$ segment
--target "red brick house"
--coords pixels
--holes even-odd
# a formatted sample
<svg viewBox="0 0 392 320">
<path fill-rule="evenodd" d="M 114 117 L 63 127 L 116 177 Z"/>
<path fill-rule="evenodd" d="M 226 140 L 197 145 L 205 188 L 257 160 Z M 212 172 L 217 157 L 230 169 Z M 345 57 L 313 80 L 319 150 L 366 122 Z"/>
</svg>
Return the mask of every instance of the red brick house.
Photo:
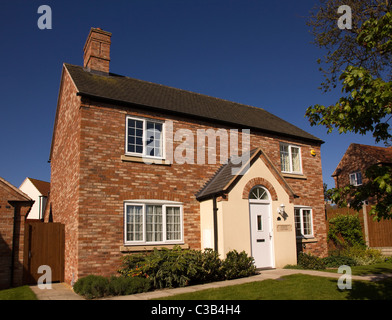
<svg viewBox="0 0 392 320">
<path fill-rule="evenodd" d="M 65 281 L 72 282 L 89 274 L 109 275 L 115 273 L 124 254 L 177 245 L 192 249 L 215 248 L 223 257 L 228 250 L 246 251 L 255 257 L 257 267 L 280 267 L 288 263 L 296 263 L 296 250 L 305 250 L 323 257 L 327 253 L 326 234 L 320 149 L 323 141 L 262 109 L 110 73 L 109 69 L 111 33 L 92 27 L 84 49 L 84 66 L 64 64 L 62 73 L 50 155 L 51 169 L 51 189 L 45 218 L 65 224 Z M 201 141 L 210 135 L 218 139 L 208 142 L 208 147 L 202 147 Z"/>
<path fill-rule="evenodd" d="M 34 202 L 30 197 L 4 179 L 0 177 L 0 290 L 14 286 L 19 286 L 23 284 L 23 274 L 24 232 L 25 220 Z"/>
<path fill-rule="evenodd" d="M 352 143 L 348 148 L 336 168 L 332 176 L 335 181 L 335 187 L 338 188 L 350 185 L 359 186 L 368 181 L 365 174 L 367 169 L 373 165 L 381 165 L 392 166 L 392 147 L 385 148 L 385 147 L 372 146 Z M 386 254 L 392 255 L 392 220 L 387 220 L 375 221 L 366 213 L 371 209 L 366 206 L 374 204 L 373 200 L 369 199 L 367 204 L 363 206 L 363 226 L 366 244 L 373 248 L 379 248 Z"/>
</svg>

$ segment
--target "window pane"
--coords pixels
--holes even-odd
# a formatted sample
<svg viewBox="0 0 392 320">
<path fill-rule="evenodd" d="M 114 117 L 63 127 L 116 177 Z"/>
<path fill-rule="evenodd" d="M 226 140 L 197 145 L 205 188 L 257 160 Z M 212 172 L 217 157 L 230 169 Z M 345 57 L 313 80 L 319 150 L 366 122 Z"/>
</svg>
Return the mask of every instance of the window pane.
<svg viewBox="0 0 392 320">
<path fill-rule="evenodd" d="M 257 229 L 258 231 L 262 231 L 263 230 L 262 227 L 262 217 L 263 216 L 259 215 L 257 217 Z"/>
<path fill-rule="evenodd" d="M 156 157 L 160 157 L 162 156 L 162 152 L 161 148 L 162 144 L 162 124 L 153 122 L 147 121 L 147 130 L 146 143 L 147 149 L 146 154 L 150 156 Z"/>
<path fill-rule="evenodd" d="M 148 242 L 163 241 L 162 210 L 162 206 L 148 205 L 146 207 L 146 241 Z"/>
<path fill-rule="evenodd" d="M 280 150 L 281 166 L 281 170 L 285 172 L 289 172 L 290 171 L 289 148 L 287 145 L 280 145 Z"/>
<path fill-rule="evenodd" d="M 292 171 L 295 172 L 299 172 L 301 171 L 300 162 L 300 157 L 299 150 L 301 150 L 297 147 L 291 147 L 292 167 Z"/>
<path fill-rule="evenodd" d="M 127 151 L 130 152 L 139 153 L 143 153 L 143 144 L 142 140 L 143 134 L 143 121 L 139 120 L 132 119 L 128 119 L 128 140 Z"/>
<path fill-rule="evenodd" d="M 126 223 L 126 240 L 129 241 L 142 241 L 143 239 L 143 223 L 142 210 L 142 206 L 140 206 L 128 205 L 126 208 L 127 212 Z"/>
<path fill-rule="evenodd" d="M 301 225 L 301 220 L 300 209 L 296 209 L 294 210 L 295 214 L 295 225 L 296 235 L 297 237 L 302 236 Z"/>
<path fill-rule="evenodd" d="M 261 200 L 268 200 L 268 195 L 265 189 L 261 187 L 255 187 L 255 188 L 251 190 L 249 197 L 250 199 Z"/>
<path fill-rule="evenodd" d="M 180 240 L 181 238 L 181 223 L 180 208 L 178 207 L 166 207 L 166 226 L 167 240 Z"/>
<path fill-rule="evenodd" d="M 362 177 L 361 172 L 359 172 L 355 175 L 357 175 L 357 183 L 358 187 L 360 185 L 362 185 Z"/>
<path fill-rule="evenodd" d="M 312 226 L 311 215 L 311 211 L 309 210 L 303 210 L 303 223 L 304 235 L 311 235 L 312 233 Z"/>
</svg>

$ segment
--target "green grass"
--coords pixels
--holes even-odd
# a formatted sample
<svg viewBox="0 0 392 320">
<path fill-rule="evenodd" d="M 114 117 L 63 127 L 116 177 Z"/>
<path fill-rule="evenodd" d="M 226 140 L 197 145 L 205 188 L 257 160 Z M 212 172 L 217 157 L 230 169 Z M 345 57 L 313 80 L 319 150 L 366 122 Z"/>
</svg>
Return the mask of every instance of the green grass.
<svg viewBox="0 0 392 320">
<path fill-rule="evenodd" d="M 392 279 L 377 282 L 361 281 L 352 281 L 352 290 L 340 290 L 337 286 L 337 279 L 328 278 L 299 274 L 282 277 L 277 280 L 266 280 L 226 287 L 206 290 L 163 298 L 162 300 L 382 300 L 386 299 L 390 300 L 392 296 Z"/>
<path fill-rule="evenodd" d="M 0 291 L 0 300 L 37 300 L 36 296 L 30 288 L 29 286 L 22 286 L 20 287 L 19 287 L 3 290 Z"/>
<path fill-rule="evenodd" d="M 364 275 L 377 274 L 388 273 L 392 273 L 392 263 L 384 262 L 385 263 L 373 264 L 375 265 L 359 266 L 355 266 L 351 267 L 352 271 L 352 275 Z M 337 268 L 336 271 L 337 273 Z"/>
</svg>

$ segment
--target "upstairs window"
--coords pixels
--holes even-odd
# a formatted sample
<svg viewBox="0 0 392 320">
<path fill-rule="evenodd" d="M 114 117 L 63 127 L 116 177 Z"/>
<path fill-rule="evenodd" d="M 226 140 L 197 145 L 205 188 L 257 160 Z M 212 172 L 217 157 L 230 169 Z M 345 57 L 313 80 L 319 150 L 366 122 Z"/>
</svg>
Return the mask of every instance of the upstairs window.
<svg viewBox="0 0 392 320">
<path fill-rule="evenodd" d="M 126 119 L 126 154 L 131 155 L 151 157 L 158 158 L 163 158 L 163 131 L 164 123 L 160 121 L 140 118 L 128 117 Z"/>
<path fill-rule="evenodd" d="M 354 186 L 358 186 L 362 185 L 362 177 L 361 172 L 354 172 L 356 173 L 352 173 L 349 175 L 350 179 L 350 184 Z"/>
<path fill-rule="evenodd" d="M 302 173 L 301 160 L 301 151 L 300 147 L 287 144 L 280 144 L 280 151 L 281 167 L 281 171 L 287 173 L 295 173 L 299 174 Z"/>
</svg>

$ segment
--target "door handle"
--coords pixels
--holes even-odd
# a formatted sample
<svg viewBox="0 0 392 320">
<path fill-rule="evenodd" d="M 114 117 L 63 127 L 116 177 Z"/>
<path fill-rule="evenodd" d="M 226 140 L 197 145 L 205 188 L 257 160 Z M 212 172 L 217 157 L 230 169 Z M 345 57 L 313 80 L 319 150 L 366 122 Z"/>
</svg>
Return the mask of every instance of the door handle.
<svg viewBox="0 0 392 320">
<path fill-rule="evenodd" d="M 260 242 L 265 242 L 265 239 L 258 239 L 255 241 Z"/>
</svg>

